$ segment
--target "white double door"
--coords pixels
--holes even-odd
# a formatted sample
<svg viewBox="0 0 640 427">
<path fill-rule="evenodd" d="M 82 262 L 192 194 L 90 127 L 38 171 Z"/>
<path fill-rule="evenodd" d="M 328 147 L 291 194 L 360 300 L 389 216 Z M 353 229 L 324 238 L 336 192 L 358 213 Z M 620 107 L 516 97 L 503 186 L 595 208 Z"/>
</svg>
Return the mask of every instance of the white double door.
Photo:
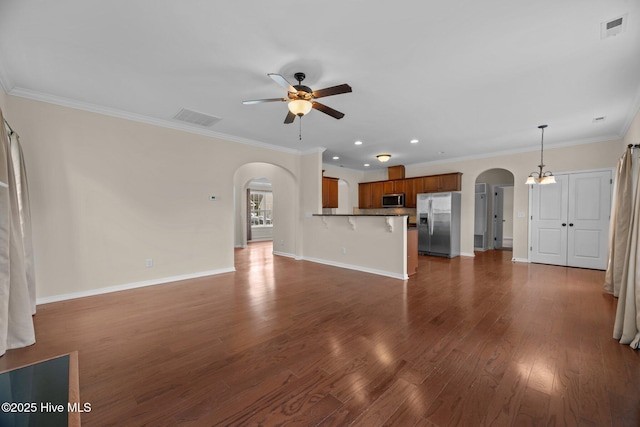
<svg viewBox="0 0 640 427">
<path fill-rule="evenodd" d="M 609 220 L 611 204 L 611 170 L 556 175 L 557 184 L 543 185 L 533 185 L 530 191 L 530 245 L 529 258 L 530 262 L 605 270 L 607 261 Z"/>
</svg>

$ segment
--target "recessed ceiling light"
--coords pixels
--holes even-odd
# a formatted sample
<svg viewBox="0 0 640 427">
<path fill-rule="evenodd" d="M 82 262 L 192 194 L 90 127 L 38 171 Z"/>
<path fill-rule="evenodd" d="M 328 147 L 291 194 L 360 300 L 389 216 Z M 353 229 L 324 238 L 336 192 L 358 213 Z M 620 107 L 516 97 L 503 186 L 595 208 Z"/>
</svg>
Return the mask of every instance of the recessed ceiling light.
<svg viewBox="0 0 640 427">
<path fill-rule="evenodd" d="M 358 140 L 359 141 L 355 141 L 354 144 L 357 145 L 362 145 L 363 143 L 362 141 Z"/>
<path fill-rule="evenodd" d="M 417 139 L 413 139 L 409 141 L 411 142 L 409 143 L 415 144 L 419 142 L 419 140 Z"/>
<path fill-rule="evenodd" d="M 333 156 L 333 160 L 338 160 L 339 158 L 339 156 Z"/>
<path fill-rule="evenodd" d="M 367 163 L 364 164 L 365 167 L 369 167 L 371 165 Z"/>
</svg>

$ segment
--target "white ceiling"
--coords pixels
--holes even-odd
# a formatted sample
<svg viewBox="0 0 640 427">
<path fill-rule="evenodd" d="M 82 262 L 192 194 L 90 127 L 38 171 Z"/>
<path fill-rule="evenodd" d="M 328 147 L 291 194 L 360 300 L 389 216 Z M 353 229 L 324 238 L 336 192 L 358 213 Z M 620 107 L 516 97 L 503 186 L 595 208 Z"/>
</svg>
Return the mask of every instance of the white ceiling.
<svg viewBox="0 0 640 427">
<path fill-rule="evenodd" d="M 640 0 L 536 0 L 366 1 L 362 0 L 310 2 L 286 0 L 265 1 L 157 0 L 63 0 L 59 1 L 1 0 L 0 5 L 0 82 L 7 93 L 110 113 L 173 126 L 188 126 L 172 119 L 183 107 L 222 118 L 210 128 L 197 127 L 197 131 L 240 141 L 269 144 L 283 149 L 306 151 L 325 146 L 324 162 L 360 170 L 381 168 L 374 155 L 388 151 L 393 157 L 385 166 L 438 161 L 494 153 L 539 150 L 539 124 L 547 124 L 545 147 L 605 140 L 623 136 L 640 105 Z M 305 84 L 314 90 L 348 82 L 354 92 L 325 98 L 321 102 L 346 114 L 340 121 L 314 110 L 302 119 L 302 141 L 298 140 L 299 123 L 283 124 L 287 109 L 285 102 L 243 106 L 242 100 L 287 96 L 266 74 L 279 72 L 294 84 L 294 72 L 306 72 Z M 601 40 L 600 23 L 627 14 L 626 32 Z M 607 116 L 602 123 L 593 123 L 594 117 Z"/>
</svg>

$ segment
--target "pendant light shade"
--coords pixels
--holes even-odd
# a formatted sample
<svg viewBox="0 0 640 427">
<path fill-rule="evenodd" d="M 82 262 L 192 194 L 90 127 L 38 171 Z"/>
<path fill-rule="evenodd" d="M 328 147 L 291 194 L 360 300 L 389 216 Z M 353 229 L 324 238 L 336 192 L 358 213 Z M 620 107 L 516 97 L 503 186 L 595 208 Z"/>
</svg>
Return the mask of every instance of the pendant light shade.
<svg viewBox="0 0 640 427">
<path fill-rule="evenodd" d="M 556 183 L 555 177 L 552 172 L 548 171 L 543 171 L 544 166 L 543 154 L 544 129 L 549 126 L 545 125 L 541 125 L 537 127 L 541 130 L 541 158 L 539 166 L 538 164 L 539 171 L 531 172 L 527 179 L 525 184 L 530 185 L 538 184 L 543 185 Z"/>
<path fill-rule="evenodd" d="M 303 116 L 310 112 L 312 108 L 312 103 L 309 101 L 301 99 L 293 100 L 288 103 L 288 107 L 290 112 L 298 116 Z"/>
</svg>

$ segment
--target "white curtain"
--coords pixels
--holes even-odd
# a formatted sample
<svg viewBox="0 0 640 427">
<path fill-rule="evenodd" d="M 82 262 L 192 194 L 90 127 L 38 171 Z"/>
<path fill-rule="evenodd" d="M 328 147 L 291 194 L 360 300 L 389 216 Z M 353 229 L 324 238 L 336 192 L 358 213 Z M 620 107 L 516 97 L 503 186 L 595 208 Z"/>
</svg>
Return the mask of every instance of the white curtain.
<svg viewBox="0 0 640 427">
<path fill-rule="evenodd" d="M 0 355 L 4 354 L 6 350 L 30 345 L 35 342 L 35 336 L 32 317 L 35 312 L 35 284 L 33 272 L 33 258 L 31 242 L 31 227 L 28 198 L 28 191 L 23 158 L 17 135 L 13 134 L 10 139 L 5 126 L 4 118 L 0 109 Z"/>
<path fill-rule="evenodd" d="M 611 220 L 611 227 L 609 251 L 609 261 L 605 279 L 604 289 L 618 297 L 618 301 L 613 336 L 623 344 L 629 344 L 632 348 L 637 349 L 640 341 L 640 313 L 637 309 L 640 305 L 640 186 L 638 182 L 639 173 L 638 160 L 633 158 L 632 150 L 629 146 L 620 160 L 618 165 Z"/>
</svg>

